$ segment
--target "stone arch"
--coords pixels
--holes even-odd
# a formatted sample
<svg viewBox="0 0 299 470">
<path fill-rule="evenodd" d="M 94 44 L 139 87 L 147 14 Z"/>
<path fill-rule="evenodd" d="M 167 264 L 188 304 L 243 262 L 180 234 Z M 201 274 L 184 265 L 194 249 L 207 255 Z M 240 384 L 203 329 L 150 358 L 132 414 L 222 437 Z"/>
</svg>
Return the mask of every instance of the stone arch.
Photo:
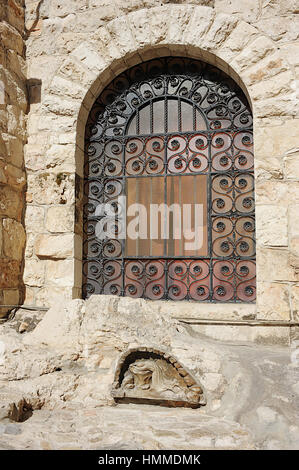
<svg viewBox="0 0 299 470">
<path fill-rule="evenodd" d="M 286 116 L 292 119 L 295 115 L 296 104 L 294 99 L 295 91 L 293 71 L 283 58 L 276 44 L 270 39 L 248 23 L 233 16 L 215 12 L 214 8 L 191 5 L 172 5 L 146 9 L 142 9 L 114 19 L 96 31 L 88 40 L 70 52 L 69 56 L 57 71 L 50 86 L 51 92 L 55 94 L 55 83 L 63 80 L 63 87 L 76 88 L 76 103 L 74 107 L 76 118 L 76 140 L 72 143 L 74 155 L 74 169 L 79 178 L 83 176 L 84 144 L 84 130 L 89 111 L 95 99 L 106 85 L 117 75 L 126 69 L 138 63 L 158 56 L 181 55 L 202 60 L 218 67 L 234 79 L 245 93 L 252 107 L 255 123 L 255 150 L 256 174 L 271 174 L 268 163 L 263 162 L 267 156 L 264 141 L 267 134 L 262 125 L 264 119 Z M 77 214 L 80 214 L 82 189 L 77 187 Z M 81 217 L 77 217 L 75 231 L 80 235 Z M 74 258 L 81 259 L 80 248 L 74 247 Z M 257 213 L 257 238 L 262 233 Z M 256 203 L 261 205 L 259 198 L 259 188 L 256 184 Z M 263 277 L 262 270 L 258 276 Z M 79 279 L 77 285 L 82 285 Z"/>
</svg>

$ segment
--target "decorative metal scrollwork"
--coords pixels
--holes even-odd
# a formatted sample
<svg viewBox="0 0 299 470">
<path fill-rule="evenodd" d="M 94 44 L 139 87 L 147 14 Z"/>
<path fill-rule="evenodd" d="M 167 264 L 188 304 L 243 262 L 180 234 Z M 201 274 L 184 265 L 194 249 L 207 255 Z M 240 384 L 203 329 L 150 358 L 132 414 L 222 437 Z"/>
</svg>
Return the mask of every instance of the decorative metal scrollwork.
<svg viewBox="0 0 299 470">
<path fill-rule="evenodd" d="M 117 77 L 101 94 L 93 105 L 86 127 L 84 206 L 83 292 L 85 297 L 94 294 L 109 294 L 160 299 L 229 302 L 252 302 L 255 298 L 255 255 L 254 178 L 252 116 L 247 100 L 237 85 L 221 71 L 200 61 L 171 57 L 149 61 L 134 67 Z M 202 175 L 206 180 L 207 234 L 207 251 L 204 256 L 168 255 L 166 250 L 163 255 L 153 256 L 148 252 L 138 256 L 127 256 L 126 241 L 113 238 L 99 240 L 96 236 L 96 224 L 104 218 L 101 209 L 103 203 L 111 202 L 117 216 L 110 228 L 110 232 L 117 234 L 124 230 L 120 215 L 123 208 L 118 205 L 118 196 L 127 195 L 127 180 L 151 177 L 161 178 L 193 176 Z"/>
</svg>

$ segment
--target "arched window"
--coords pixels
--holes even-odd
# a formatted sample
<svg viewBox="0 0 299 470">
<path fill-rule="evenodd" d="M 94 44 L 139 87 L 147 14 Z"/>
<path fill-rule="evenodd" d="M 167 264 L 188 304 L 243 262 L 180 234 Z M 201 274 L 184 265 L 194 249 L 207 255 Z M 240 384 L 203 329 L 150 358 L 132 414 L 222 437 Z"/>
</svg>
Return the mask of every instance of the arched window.
<svg viewBox="0 0 299 470">
<path fill-rule="evenodd" d="M 246 302 L 255 300 L 254 188 L 252 118 L 247 100 L 235 82 L 218 69 L 199 61 L 182 58 L 163 58 L 150 61 L 134 67 L 119 76 L 102 92 L 91 110 L 86 129 L 86 150 L 84 204 L 83 295 L 87 297 L 92 294 L 112 294 L 153 299 Z"/>
</svg>

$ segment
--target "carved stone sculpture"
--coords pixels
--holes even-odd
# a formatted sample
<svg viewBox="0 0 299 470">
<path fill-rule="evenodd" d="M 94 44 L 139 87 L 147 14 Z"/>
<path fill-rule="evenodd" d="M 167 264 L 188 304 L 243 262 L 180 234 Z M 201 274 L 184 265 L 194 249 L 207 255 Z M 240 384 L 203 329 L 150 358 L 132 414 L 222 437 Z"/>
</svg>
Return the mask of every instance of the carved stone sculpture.
<svg viewBox="0 0 299 470">
<path fill-rule="evenodd" d="M 113 386 L 112 393 L 116 401 L 124 401 L 139 402 L 157 404 L 168 406 L 182 406 L 197 407 L 205 403 L 203 397 L 203 393 L 202 388 L 190 374 L 179 364 L 177 360 L 168 354 L 151 348 L 143 348 L 129 351 L 121 358 L 116 372 L 115 381 Z"/>
</svg>

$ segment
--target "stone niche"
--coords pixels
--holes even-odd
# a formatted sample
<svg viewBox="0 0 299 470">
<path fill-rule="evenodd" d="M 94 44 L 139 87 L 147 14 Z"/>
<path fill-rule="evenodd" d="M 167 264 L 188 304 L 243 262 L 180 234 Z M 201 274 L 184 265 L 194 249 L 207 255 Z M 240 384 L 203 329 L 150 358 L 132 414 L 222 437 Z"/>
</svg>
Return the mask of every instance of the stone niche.
<svg viewBox="0 0 299 470">
<path fill-rule="evenodd" d="M 185 407 L 198 408 L 206 403 L 204 396 L 202 387 L 186 369 L 180 364 L 176 358 L 166 352 L 147 347 L 138 347 L 140 348 L 131 349 L 123 354 L 118 363 L 115 374 L 115 378 L 112 389 L 112 396 L 116 402 L 152 404 L 163 406 L 176 407 Z"/>
</svg>

